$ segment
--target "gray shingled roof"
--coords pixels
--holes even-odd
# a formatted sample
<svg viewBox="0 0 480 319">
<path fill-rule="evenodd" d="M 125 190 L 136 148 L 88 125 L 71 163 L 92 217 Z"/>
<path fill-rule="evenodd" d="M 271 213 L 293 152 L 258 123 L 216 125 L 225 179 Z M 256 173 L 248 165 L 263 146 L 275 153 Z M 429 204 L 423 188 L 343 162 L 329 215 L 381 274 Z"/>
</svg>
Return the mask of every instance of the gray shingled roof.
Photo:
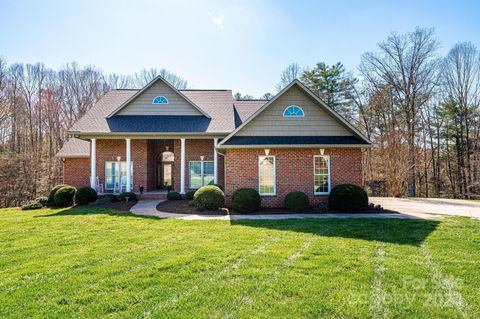
<svg viewBox="0 0 480 319">
<path fill-rule="evenodd" d="M 58 157 L 63 157 L 61 158 L 70 157 L 89 157 L 90 149 L 90 142 L 85 140 L 83 140 L 76 138 L 70 138 L 63 146 L 61 150 L 55 155 Z"/>
<path fill-rule="evenodd" d="M 263 105 L 269 101 L 265 100 L 235 100 L 233 103 L 235 108 L 236 114 L 237 115 L 238 115 L 236 126 L 238 126 L 257 111 Z"/>
<path fill-rule="evenodd" d="M 144 117 L 145 122 L 128 121 L 126 116 L 115 116 L 109 119 L 106 117 L 138 91 L 136 90 L 115 90 L 109 92 L 103 97 L 79 120 L 75 123 L 69 131 L 71 132 L 90 133 L 142 132 L 154 132 L 157 128 L 159 132 L 195 132 L 218 133 L 229 133 L 235 129 L 233 102 L 232 94 L 231 90 L 181 90 L 179 91 L 187 97 L 210 116 L 211 120 L 201 116 L 194 116 L 187 120 L 182 116 L 170 116 L 168 126 L 152 125 L 153 121 L 161 121 L 162 116 L 152 116 Z M 155 118 L 155 120 L 147 120 L 147 118 Z M 182 125 L 189 123 L 184 128 Z M 145 123 L 145 129 L 141 128 Z M 134 119 L 130 115 L 129 119 Z"/>
</svg>

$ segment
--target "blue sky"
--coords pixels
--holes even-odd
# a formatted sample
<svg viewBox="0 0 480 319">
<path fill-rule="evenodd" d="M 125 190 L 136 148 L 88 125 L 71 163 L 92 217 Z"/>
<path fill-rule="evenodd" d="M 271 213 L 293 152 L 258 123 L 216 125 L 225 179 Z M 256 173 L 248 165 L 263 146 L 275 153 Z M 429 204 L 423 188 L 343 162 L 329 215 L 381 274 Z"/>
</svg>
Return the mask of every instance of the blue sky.
<svg viewBox="0 0 480 319">
<path fill-rule="evenodd" d="M 356 69 L 364 52 L 376 50 L 376 44 L 394 31 L 405 32 L 413 30 L 416 26 L 433 27 L 442 45 L 440 53 L 444 53 L 456 42 L 471 41 L 480 47 L 480 1 L 259 1 L 119 1 L 40 1 L 0 0 L 0 55 L 9 62 L 44 62 L 47 66 L 56 68 L 68 62 L 76 61 L 82 65 L 92 64 L 107 72 L 129 74 L 144 68 L 165 68 L 185 78 L 193 88 L 226 88 L 258 96 L 268 91 L 274 93 L 282 69 L 291 62 L 297 62 L 304 67 L 323 61 L 329 64 L 343 62 L 348 69 Z"/>
</svg>

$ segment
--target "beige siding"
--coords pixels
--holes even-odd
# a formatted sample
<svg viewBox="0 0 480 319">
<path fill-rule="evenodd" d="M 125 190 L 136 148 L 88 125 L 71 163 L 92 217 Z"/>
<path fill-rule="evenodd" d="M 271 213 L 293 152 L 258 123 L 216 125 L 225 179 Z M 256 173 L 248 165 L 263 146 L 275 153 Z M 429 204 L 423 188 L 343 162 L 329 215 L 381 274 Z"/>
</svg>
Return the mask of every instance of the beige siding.
<svg viewBox="0 0 480 319">
<path fill-rule="evenodd" d="M 327 113 L 317 102 L 303 92 L 298 87 L 293 86 L 236 134 L 238 136 L 352 136 L 352 134 L 334 118 Z M 291 118 L 293 117 L 283 117 L 283 110 L 290 105 L 299 105 L 304 111 L 306 117 Z"/>
<path fill-rule="evenodd" d="M 184 99 L 184 98 L 161 81 L 158 81 L 144 92 L 138 96 L 119 112 L 118 115 L 202 115 L 202 113 Z M 153 99 L 157 96 L 165 96 L 169 102 L 168 104 L 152 104 Z"/>
</svg>

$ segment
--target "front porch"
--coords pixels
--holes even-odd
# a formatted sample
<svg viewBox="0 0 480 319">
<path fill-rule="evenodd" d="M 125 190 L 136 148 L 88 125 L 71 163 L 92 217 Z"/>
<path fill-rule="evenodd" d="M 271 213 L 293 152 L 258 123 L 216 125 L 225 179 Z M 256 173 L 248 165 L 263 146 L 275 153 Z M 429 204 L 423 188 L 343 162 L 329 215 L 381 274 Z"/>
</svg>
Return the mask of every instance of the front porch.
<svg viewBox="0 0 480 319">
<path fill-rule="evenodd" d="M 90 186 L 100 192 L 103 185 L 103 193 L 118 193 L 122 191 L 132 191 L 139 194 L 141 187 L 148 196 L 165 194 L 168 189 L 174 190 L 183 194 L 190 190 L 198 188 L 205 184 L 212 183 L 223 183 L 223 172 L 224 162 L 223 157 L 219 158 L 216 148 L 219 138 L 172 138 L 144 139 L 127 137 L 123 139 L 108 139 L 92 138 L 90 150 Z"/>
</svg>

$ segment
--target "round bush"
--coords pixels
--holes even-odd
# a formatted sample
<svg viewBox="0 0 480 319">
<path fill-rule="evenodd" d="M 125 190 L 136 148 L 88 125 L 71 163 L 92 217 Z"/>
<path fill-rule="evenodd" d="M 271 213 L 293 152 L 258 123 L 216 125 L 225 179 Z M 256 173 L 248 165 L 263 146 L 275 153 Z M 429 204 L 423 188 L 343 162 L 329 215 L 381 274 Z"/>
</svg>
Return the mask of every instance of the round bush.
<svg viewBox="0 0 480 319">
<path fill-rule="evenodd" d="M 167 193 L 167 199 L 170 200 L 180 200 L 182 199 L 182 195 L 181 197 L 180 193 L 174 191 L 170 191 L 172 192 Z"/>
<path fill-rule="evenodd" d="M 34 200 L 34 201 L 38 202 L 44 206 L 46 206 L 47 205 L 49 201 L 48 197 L 42 196 L 43 197 L 39 197 Z"/>
<path fill-rule="evenodd" d="M 309 199 L 308 197 L 305 193 L 297 191 L 295 192 L 291 192 L 287 194 L 284 200 L 284 205 L 286 209 L 291 211 L 298 212 L 307 212 L 310 210 Z"/>
<path fill-rule="evenodd" d="M 54 196 L 57 191 L 61 188 L 65 186 L 70 186 L 65 184 L 61 184 L 52 188 L 49 195 L 48 200 L 49 203 L 54 204 Z"/>
<path fill-rule="evenodd" d="M 242 188 L 235 191 L 232 196 L 232 207 L 235 212 L 244 213 L 251 213 L 260 209 L 261 203 L 261 198 L 259 194 L 255 189 L 249 188 Z"/>
<path fill-rule="evenodd" d="M 185 199 L 188 200 L 193 200 L 194 198 L 195 191 L 190 191 L 185 194 Z"/>
<path fill-rule="evenodd" d="M 44 205 L 36 200 L 33 200 L 26 204 L 21 207 L 22 210 L 28 210 L 41 209 L 43 206 Z"/>
<path fill-rule="evenodd" d="M 131 192 L 123 192 L 119 195 L 119 199 L 122 201 L 125 201 L 127 197 L 128 199 L 128 201 L 133 201 L 137 199 L 137 195 L 135 193 Z"/>
<path fill-rule="evenodd" d="M 368 196 L 364 189 L 358 186 L 350 184 L 341 184 L 334 187 L 331 191 L 329 197 L 329 208 L 332 210 L 342 212 L 358 212 L 365 211 L 368 207 Z"/>
<path fill-rule="evenodd" d="M 197 209 L 204 210 L 216 210 L 220 208 L 224 205 L 225 201 L 225 196 L 223 192 L 219 187 L 211 185 L 207 185 L 202 187 L 195 192 L 194 197 L 194 202 Z"/>
<path fill-rule="evenodd" d="M 76 190 L 74 187 L 70 186 L 64 186 L 59 189 L 55 192 L 54 199 L 55 206 L 60 207 L 64 207 L 71 206 L 73 203 Z"/>
<path fill-rule="evenodd" d="M 223 191 L 224 189 L 223 185 L 219 183 L 213 183 L 206 186 L 215 186 L 219 188 Z"/>
<path fill-rule="evenodd" d="M 97 197 L 97 192 L 92 188 L 88 186 L 86 186 L 78 188 L 75 194 L 75 203 L 81 205 L 85 205 L 91 202 L 92 202 L 96 201 Z"/>
</svg>

